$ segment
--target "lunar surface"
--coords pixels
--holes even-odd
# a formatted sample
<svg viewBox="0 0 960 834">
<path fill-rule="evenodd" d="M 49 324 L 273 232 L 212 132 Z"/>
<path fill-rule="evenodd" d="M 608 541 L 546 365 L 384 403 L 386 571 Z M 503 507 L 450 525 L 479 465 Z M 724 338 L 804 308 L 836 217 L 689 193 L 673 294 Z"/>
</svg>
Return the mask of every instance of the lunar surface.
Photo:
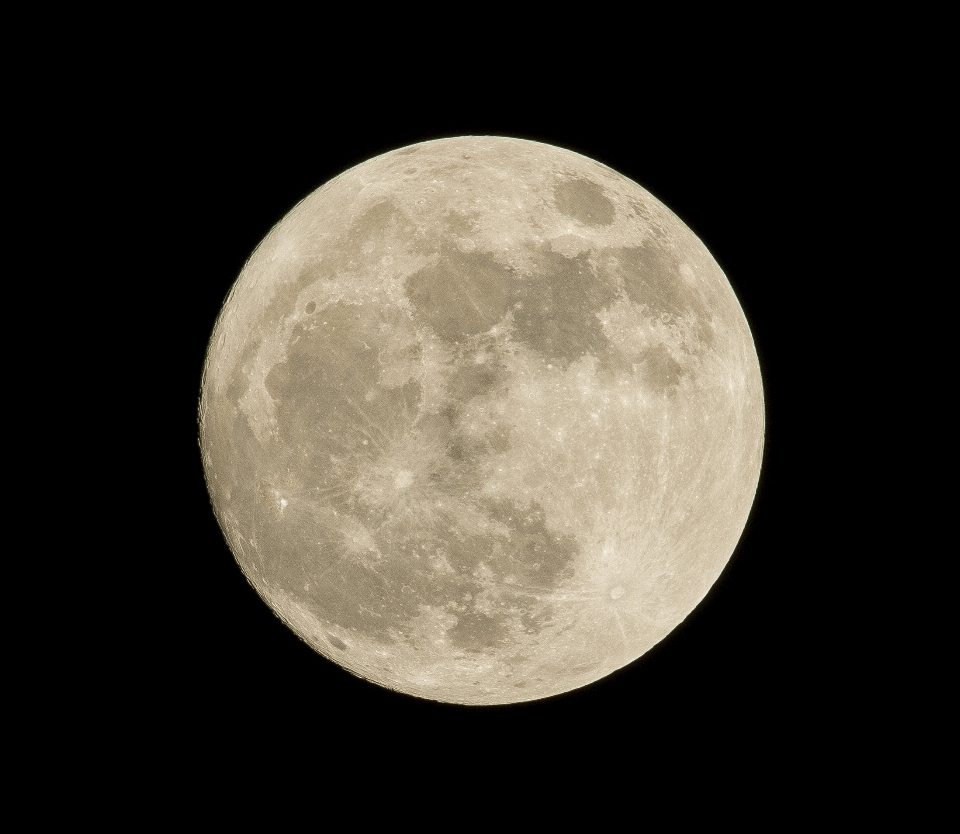
<svg viewBox="0 0 960 834">
<path fill-rule="evenodd" d="M 588 684 L 635 660 L 673 630 L 703 598 L 734 552 L 756 493 L 763 445 L 764 409 L 758 360 L 747 323 L 729 282 L 702 243 L 675 215 L 643 188 L 602 164 L 553 146 L 518 139 L 466 137 L 428 142 L 378 156 L 340 175 L 304 199 L 272 230 L 249 259 L 226 301 L 209 344 L 200 399 L 200 445 L 212 504 L 227 541 L 250 584 L 293 631 L 324 657 L 378 685 L 427 699 L 466 704 L 497 704 L 540 699 Z"/>
</svg>

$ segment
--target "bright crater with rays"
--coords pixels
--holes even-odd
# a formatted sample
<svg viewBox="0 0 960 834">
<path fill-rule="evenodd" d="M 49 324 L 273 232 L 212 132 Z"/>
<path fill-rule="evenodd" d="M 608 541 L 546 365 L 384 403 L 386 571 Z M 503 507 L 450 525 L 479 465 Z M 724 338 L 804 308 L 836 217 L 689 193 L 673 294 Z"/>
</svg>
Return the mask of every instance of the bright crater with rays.
<svg viewBox="0 0 960 834">
<path fill-rule="evenodd" d="M 211 501 L 228 543 L 249 582 L 291 629 L 321 654 L 371 682 L 420 697 L 470 705 L 539 699 L 586 685 L 635 660 L 679 624 L 705 595 L 729 559 L 743 530 L 756 490 L 763 445 L 763 397 L 757 357 L 745 318 L 727 279 L 694 233 L 643 188 L 597 162 L 549 145 L 494 136 L 432 141 L 385 154 L 346 172 L 305 198 L 271 231 L 244 268 L 222 310 L 209 347 L 201 395 L 201 447 Z"/>
</svg>

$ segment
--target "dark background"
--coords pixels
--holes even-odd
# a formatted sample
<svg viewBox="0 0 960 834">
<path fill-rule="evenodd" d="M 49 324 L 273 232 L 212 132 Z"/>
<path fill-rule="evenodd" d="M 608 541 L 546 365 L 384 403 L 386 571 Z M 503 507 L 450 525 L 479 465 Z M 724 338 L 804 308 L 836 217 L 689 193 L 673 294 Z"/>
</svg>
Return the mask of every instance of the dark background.
<svg viewBox="0 0 960 834">
<path fill-rule="evenodd" d="M 389 89 L 307 117 L 208 102 L 170 105 L 177 118 L 157 121 L 167 154 L 157 160 L 163 212 L 151 232 L 167 240 L 170 303 L 175 312 L 168 336 L 182 345 L 182 362 L 167 371 L 176 389 L 176 444 L 167 462 L 166 524 L 152 545 L 163 554 L 157 601 L 164 624 L 156 630 L 157 684 L 177 730 L 195 744 L 281 745 L 339 745 L 343 733 L 356 734 L 385 749 L 402 751 L 450 745 L 452 739 L 539 755 L 566 739 L 637 757 L 753 751 L 751 756 L 783 755 L 784 746 L 804 745 L 831 693 L 817 584 L 811 582 L 809 520 L 817 499 L 797 483 L 805 462 L 796 443 L 805 415 L 797 412 L 798 279 L 809 267 L 807 206 L 816 171 L 795 153 L 799 126 L 752 97 L 741 106 L 619 108 L 581 105 L 457 107 L 423 100 L 399 109 Z M 196 407 L 207 340 L 228 290 L 257 244 L 294 204 L 335 175 L 377 154 L 423 140 L 467 134 L 517 136 L 566 147 L 604 163 L 644 186 L 682 218 L 706 244 L 731 282 L 753 331 L 765 384 L 767 429 L 763 471 L 750 519 L 730 563 L 705 600 L 673 633 L 639 660 L 591 686 L 543 701 L 501 707 L 466 707 L 433 703 L 393 693 L 352 676 L 310 649 L 290 632 L 248 585 L 224 542 L 207 497 L 196 437 Z M 701 91 L 704 103 L 724 101 L 721 91 Z"/>
<path fill-rule="evenodd" d="M 229 809 L 262 805 L 275 818 L 303 804 L 319 824 L 342 822 L 340 803 L 362 821 L 388 785 L 404 786 L 405 802 L 387 807 L 392 815 L 456 825 L 492 811 L 497 799 L 564 812 L 588 801 L 591 823 L 687 819 L 700 803 L 710 813 L 836 814 L 832 798 L 846 799 L 853 813 L 884 812 L 902 774 L 924 763 L 924 754 L 900 756 L 896 736 L 941 743 L 946 734 L 922 651 L 931 620 L 930 589 L 947 591 L 944 547 L 917 540 L 938 519 L 928 480 L 895 472 L 904 460 L 942 460 L 944 396 L 915 384 L 950 311 L 941 203 L 950 186 L 937 147 L 949 133 L 939 95 L 947 52 L 934 48 L 938 19 L 922 14 L 873 19 L 807 10 L 781 17 L 684 10 L 671 26 L 601 8 L 552 10 L 527 31 L 513 9 L 467 7 L 440 11 L 397 6 L 398 26 L 369 6 L 344 23 L 341 6 L 319 23 L 280 9 L 99 18 L 85 10 L 25 32 L 32 59 L 11 75 L 9 178 L 28 189 L 8 243 L 25 261 L 9 273 L 47 302 L 39 329 L 13 294 L 8 309 L 10 348 L 51 400 L 12 418 L 18 442 L 29 420 L 43 430 L 14 449 L 16 455 L 43 456 L 33 490 L 13 490 L 8 513 L 18 532 L 7 562 L 36 565 L 43 581 L 17 589 L 32 611 L 11 623 L 9 641 L 19 649 L 25 625 L 53 632 L 10 681 L 39 711 L 7 711 L 30 751 L 13 757 L 22 774 L 65 772 L 48 796 L 63 809 L 123 812 L 116 788 L 153 783 L 158 792 L 135 810 L 181 809 L 186 782 L 203 798 L 233 764 Z M 379 153 L 427 139 L 467 134 L 515 135 L 570 148 L 613 167 L 654 193 L 697 233 L 725 271 L 747 315 L 760 356 L 766 395 L 766 449 L 757 498 L 738 548 L 707 598 L 671 635 L 635 663 L 589 687 L 541 702 L 472 709 L 411 699 L 355 679 L 302 644 L 249 588 L 221 536 L 207 498 L 197 443 L 196 410 L 206 343 L 228 289 L 261 239 L 295 203 L 333 176 Z M 717 781 L 729 789 L 719 802 L 699 802 L 700 789 Z M 64 782 L 81 784 L 85 805 L 59 801 Z M 431 814 L 438 795 L 462 804 L 458 816 Z M 901 493 L 918 493 L 925 518 L 903 512 Z M 650 787 L 652 772 L 675 785 L 669 797 Z M 954 654 L 940 649 L 934 668 L 949 669 Z M 788 801 L 769 802 L 779 785 Z"/>
<path fill-rule="evenodd" d="M 906 459 L 941 460 L 943 431 L 929 418 L 950 409 L 916 380 L 946 313 L 944 235 L 936 226 L 949 185 L 937 146 L 949 133 L 938 96 L 948 52 L 934 48 L 938 19 L 923 14 L 872 21 L 809 10 L 779 18 L 684 10 L 671 27 L 587 7 L 535 16 L 528 32 L 512 9 L 450 8 L 437 31 L 434 11 L 399 5 L 397 26 L 367 6 L 344 23 L 340 7 L 319 24 L 281 9 L 98 18 L 87 10 L 25 32 L 31 59 L 11 75 L 8 179 L 27 188 L 8 243 L 26 262 L 9 270 L 47 303 L 39 329 L 13 294 L 7 309 L 11 351 L 52 398 L 12 418 L 18 442 L 26 421 L 40 426 L 39 437 L 13 447 L 16 455 L 43 456 L 33 490 L 12 490 L 10 565 L 35 565 L 43 581 L 17 589 L 32 610 L 10 624 L 9 642 L 19 650 L 25 627 L 51 631 L 8 686 L 40 706 L 36 712 L 7 711 L 29 752 L 12 756 L 21 774 L 66 775 L 45 794 L 66 811 L 123 812 L 116 788 L 151 782 L 158 794 L 135 810 L 179 809 L 187 774 L 203 797 L 231 763 L 243 772 L 230 784 L 233 808 L 262 804 L 274 817 L 306 796 L 318 824 L 332 824 L 338 800 L 361 820 L 387 784 L 409 785 L 406 803 L 388 809 L 426 820 L 439 781 L 467 812 L 442 822 L 472 821 L 499 798 L 565 811 L 589 799 L 590 821 L 649 820 L 651 808 L 686 822 L 703 786 L 720 780 L 733 788 L 707 812 L 793 814 L 805 807 L 835 816 L 834 795 L 849 799 L 853 813 L 885 811 L 900 775 L 925 759 L 896 753 L 896 736 L 926 739 L 918 726 L 939 691 L 923 671 L 930 589 L 947 591 L 944 548 L 916 540 L 938 516 L 926 480 L 893 472 Z M 767 427 L 764 463 L 752 516 L 727 568 L 703 603 L 659 645 L 619 673 L 573 693 L 510 707 L 465 708 L 410 699 L 353 678 L 303 645 L 254 594 L 226 548 L 207 498 L 197 443 L 196 410 L 206 343 L 225 295 L 257 244 L 297 201 L 338 173 L 376 154 L 422 140 L 466 134 L 511 135 L 557 144 L 595 158 L 642 184 L 685 220 L 718 260 L 742 303 L 757 344 L 765 386 Z M 679 801 L 649 788 L 652 771 L 684 792 Z M 923 522 L 901 508 L 903 492 L 920 494 Z M 64 782 L 81 784 L 84 804 L 60 801 Z M 766 804 L 776 784 L 792 787 L 788 803 Z M 929 739 L 942 740 L 947 722 L 935 711 Z M 934 665 L 947 670 L 955 653 L 943 649 Z M 894 781 L 865 781 L 871 765 Z M 913 426 L 896 409 L 920 415 Z"/>
</svg>

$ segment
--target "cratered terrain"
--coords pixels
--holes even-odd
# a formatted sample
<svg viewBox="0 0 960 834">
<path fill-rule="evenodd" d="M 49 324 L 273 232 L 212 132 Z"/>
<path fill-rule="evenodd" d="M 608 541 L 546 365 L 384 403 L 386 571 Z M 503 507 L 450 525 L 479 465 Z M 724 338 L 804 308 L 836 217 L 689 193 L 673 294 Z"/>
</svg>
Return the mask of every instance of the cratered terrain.
<svg viewBox="0 0 960 834">
<path fill-rule="evenodd" d="M 426 142 L 384 154 L 343 173 L 304 199 L 270 232 L 248 261 L 223 307 L 209 345 L 201 391 L 200 442 L 208 489 L 223 533 L 250 584 L 291 629 L 318 652 L 364 679 L 421 698 L 465 704 L 500 704 L 543 698 L 586 685 L 635 660 L 673 630 L 700 602 L 725 567 L 742 532 L 757 488 L 764 437 L 764 406 L 758 359 L 743 311 L 722 270 L 690 228 L 645 189 L 600 163 L 548 144 L 497 137 L 464 137 Z"/>
</svg>

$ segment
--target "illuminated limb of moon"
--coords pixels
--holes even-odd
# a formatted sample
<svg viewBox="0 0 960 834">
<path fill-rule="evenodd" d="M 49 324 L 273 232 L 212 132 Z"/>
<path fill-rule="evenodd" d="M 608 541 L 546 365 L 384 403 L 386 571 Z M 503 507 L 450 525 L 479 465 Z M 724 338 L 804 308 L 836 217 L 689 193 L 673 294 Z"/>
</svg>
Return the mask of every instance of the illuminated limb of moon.
<svg viewBox="0 0 960 834">
<path fill-rule="evenodd" d="M 341 175 L 305 199 L 265 238 L 237 280 L 210 341 L 201 396 L 201 447 L 212 504 L 245 576 L 279 616 L 317 651 L 363 678 L 422 698 L 490 705 L 539 698 L 583 686 L 636 659 L 673 629 L 702 599 L 732 554 L 754 499 L 763 445 L 763 398 L 756 353 L 739 304 L 717 264 L 690 230 L 639 185 L 582 156 L 547 145 L 503 138 L 467 137 L 429 142 L 383 155 Z"/>
</svg>

